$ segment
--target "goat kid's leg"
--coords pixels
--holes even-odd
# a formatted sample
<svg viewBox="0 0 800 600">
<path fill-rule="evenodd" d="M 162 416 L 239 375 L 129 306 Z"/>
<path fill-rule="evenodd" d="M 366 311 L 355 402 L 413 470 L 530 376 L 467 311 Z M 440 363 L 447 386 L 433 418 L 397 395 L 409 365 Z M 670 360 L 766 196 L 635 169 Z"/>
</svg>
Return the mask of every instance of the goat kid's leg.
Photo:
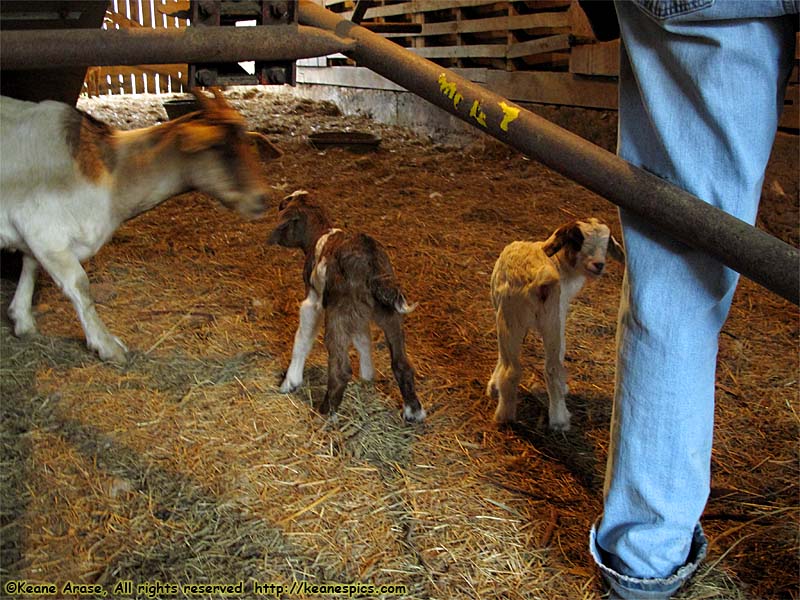
<svg viewBox="0 0 800 600">
<path fill-rule="evenodd" d="M 372 340 L 368 324 L 352 336 L 352 341 L 359 355 L 359 372 L 360 378 L 366 381 L 372 381 L 374 378 L 374 369 L 372 359 Z"/>
<path fill-rule="evenodd" d="M 495 423 L 501 424 L 515 422 L 518 402 L 518 387 L 521 376 L 521 366 L 520 357 L 522 346 L 528 328 L 521 326 L 509 326 L 501 311 L 497 316 L 497 331 L 499 358 L 495 371 L 490 382 L 490 386 L 494 385 L 498 395 L 498 402 L 494 416 Z"/>
<path fill-rule="evenodd" d="M 299 314 L 299 323 L 294 342 L 291 362 L 280 388 L 280 393 L 289 393 L 294 391 L 302 384 L 303 378 L 304 365 L 319 331 L 321 322 L 320 315 L 322 311 L 322 304 L 316 292 L 310 290 L 308 295 L 301 304 Z"/>
<path fill-rule="evenodd" d="M 415 389 L 415 372 L 406 352 L 404 334 L 402 324 L 402 316 L 396 312 L 386 313 L 377 310 L 375 317 L 376 321 L 384 332 L 390 352 L 392 370 L 403 399 L 403 417 L 408 422 L 423 422 L 427 414 L 417 396 Z"/>
<path fill-rule="evenodd" d="M 88 347 L 97 352 L 101 359 L 118 363 L 125 363 L 127 349 L 123 343 L 109 332 L 97 313 L 94 302 L 91 296 L 89 280 L 78 259 L 67 250 L 55 252 L 47 252 L 37 256 L 39 262 L 55 281 L 64 294 L 70 299 L 76 310 L 86 336 Z"/>
<path fill-rule="evenodd" d="M 24 253 L 22 261 L 22 270 L 13 299 L 9 306 L 8 313 L 9 317 L 14 324 L 14 333 L 18 337 L 36 334 L 36 327 L 32 309 L 32 300 L 36 282 L 38 263 L 34 257 Z"/>
<path fill-rule="evenodd" d="M 564 329 L 561 319 L 552 319 L 542 329 L 542 336 L 545 354 L 545 376 L 549 401 L 549 425 L 551 429 L 558 431 L 569 431 L 571 415 L 566 406 L 565 400 L 568 390 L 566 382 L 567 372 L 564 363 L 565 350 Z"/>
<path fill-rule="evenodd" d="M 326 316 L 325 342 L 328 353 L 328 382 L 324 399 L 316 408 L 323 415 L 335 413 L 341 403 L 348 382 L 352 375 L 349 354 L 350 341 L 352 336 L 348 333 L 343 314 L 335 308 L 329 306 Z"/>
<path fill-rule="evenodd" d="M 486 391 L 486 396 L 491 398 L 498 396 L 498 390 L 497 381 L 499 380 L 499 376 L 503 366 L 502 360 L 500 355 L 498 352 L 498 357 L 496 365 L 490 378 L 487 384 Z"/>
</svg>

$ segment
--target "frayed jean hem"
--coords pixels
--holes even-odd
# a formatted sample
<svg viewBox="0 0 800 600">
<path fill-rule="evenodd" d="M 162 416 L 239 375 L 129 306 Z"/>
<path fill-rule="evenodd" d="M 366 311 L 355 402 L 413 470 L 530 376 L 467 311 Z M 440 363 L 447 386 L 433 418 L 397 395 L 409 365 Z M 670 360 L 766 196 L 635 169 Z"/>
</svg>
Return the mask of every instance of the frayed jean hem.
<svg viewBox="0 0 800 600">
<path fill-rule="evenodd" d="M 611 599 L 615 597 L 627 600 L 667 600 L 674 594 L 690 579 L 706 556 L 708 543 L 699 522 L 694 531 L 690 552 L 686 564 L 677 569 L 675 573 L 668 577 L 647 579 L 637 578 L 619 573 L 604 564 L 596 541 L 596 530 L 597 522 L 591 527 L 590 538 L 590 551 L 605 580 L 608 584 L 612 591 Z"/>
</svg>

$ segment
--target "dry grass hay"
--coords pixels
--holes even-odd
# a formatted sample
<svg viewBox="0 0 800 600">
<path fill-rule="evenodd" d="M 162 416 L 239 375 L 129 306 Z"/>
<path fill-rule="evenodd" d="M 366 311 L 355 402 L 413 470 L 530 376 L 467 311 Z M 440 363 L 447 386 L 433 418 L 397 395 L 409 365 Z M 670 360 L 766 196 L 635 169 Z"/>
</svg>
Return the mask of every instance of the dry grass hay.
<svg viewBox="0 0 800 600">
<path fill-rule="evenodd" d="M 73 308 L 43 274 L 35 308 L 41 337 L 14 339 L 5 316 L 0 324 L 2 521 L 2 581 L 100 583 L 110 592 L 117 583 L 243 583 L 354 582 L 404 585 L 403 598 L 599 599 L 604 590 L 586 549 L 589 526 L 600 512 L 614 370 L 613 345 L 621 269 L 615 267 L 578 297 L 567 326 L 573 431 L 548 433 L 540 343 L 529 339 L 524 358 L 522 425 L 499 431 L 492 423 L 493 403 L 482 394 L 496 353 L 487 279 L 500 249 L 511 240 L 539 238 L 570 218 L 596 214 L 619 232 L 615 209 L 605 201 L 499 144 L 481 139 L 463 147 L 445 147 L 406 132 L 339 115 L 329 107 L 263 92 L 231 92 L 253 126 L 266 133 L 286 152 L 267 172 L 277 196 L 303 187 L 327 204 L 337 223 L 372 233 L 386 244 L 408 298 L 421 304 L 406 322 L 409 351 L 418 371 L 418 390 L 430 418 L 421 426 L 404 425 L 386 351 L 376 333 L 376 382 L 350 384 L 337 423 L 325 423 L 310 410 L 310 400 L 324 394 L 326 361 L 321 343 L 311 353 L 305 386 L 295 395 L 280 395 L 276 389 L 289 360 L 302 290 L 301 255 L 264 244 L 275 215 L 247 224 L 199 194 L 185 194 L 128 223 L 87 266 L 101 317 L 134 351 L 125 369 L 101 363 L 88 353 Z M 743 280 L 721 341 L 713 489 L 703 522 L 712 544 L 704 569 L 679 598 L 798 598 L 797 308 Z M 159 98 L 144 96 L 81 101 L 95 115 L 129 128 L 164 118 Z M 378 131 L 383 141 L 376 153 L 356 156 L 335 148 L 321 153 L 305 143 L 308 132 L 347 128 Z M 783 191 L 797 198 L 797 168 L 770 172 Z M 4 314 L 15 285 L 2 282 Z M 768 206 L 764 221 L 787 233 Z"/>
</svg>

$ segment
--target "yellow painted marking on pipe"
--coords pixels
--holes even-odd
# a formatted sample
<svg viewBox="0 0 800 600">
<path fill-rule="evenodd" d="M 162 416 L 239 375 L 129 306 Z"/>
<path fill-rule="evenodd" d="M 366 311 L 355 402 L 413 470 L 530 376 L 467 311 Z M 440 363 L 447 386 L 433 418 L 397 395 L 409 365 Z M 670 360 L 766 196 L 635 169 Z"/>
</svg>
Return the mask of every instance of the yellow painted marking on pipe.
<svg viewBox="0 0 800 600">
<path fill-rule="evenodd" d="M 520 113 L 520 109 L 507 104 L 504 102 L 500 102 L 499 104 L 504 114 L 504 118 L 500 124 L 500 128 L 505 131 L 508 131 L 508 124 L 518 118 Z"/>
<path fill-rule="evenodd" d="M 457 85 L 453 82 L 448 82 L 444 73 L 439 75 L 438 81 L 441 92 L 453 101 L 454 108 L 457 108 L 463 97 L 463 95 L 457 92 Z"/>
<path fill-rule="evenodd" d="M 478 123 L 484 127 L 487 127 L 486 118 L 486 114 L 481 110 L 479 101 L 475 99 L 470 110 L 469 116 L 475 119 Z"/>
</svg>

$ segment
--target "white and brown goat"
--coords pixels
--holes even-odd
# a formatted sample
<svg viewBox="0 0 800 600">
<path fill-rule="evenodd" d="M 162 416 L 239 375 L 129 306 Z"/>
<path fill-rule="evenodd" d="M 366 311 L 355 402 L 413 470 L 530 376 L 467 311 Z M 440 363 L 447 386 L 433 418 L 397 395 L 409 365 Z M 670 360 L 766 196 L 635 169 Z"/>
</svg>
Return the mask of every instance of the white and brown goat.
<svg viewBox="0 0 800 600">
<path fill-rule="evenodd" d="M 0 122 L 3 138 L 3 159 L 0 164 L 0 247 L 20 250 L 23 254 L 23 266 L 15 294 L 8 311 L 18 337 L 36 332 L 32 306 L 37 268 L 41 265 L 73 304 L 83 327 L 89 348 L 96 351 L 103 360 L 125 361 L 127 347 L 107 330 L 96 311 L 87 276 L 80 263 L 94 256 L 122 223 L 173 196 L 193 189 L 208 193 L 248 217 L 256 217 L 264 211 L 267 187 L 260 173 L 257 145 L 261 145 L 262 155 L 281 155 L 261 136 L 247 133 L 244 118 L 226 103 L 220 91 L 215 89 L 213 99 L 197 91 L 199 110 L 175 120 L 147 128 L 129 131 L 117 130 L 67 104 L 51 101 L 35 103 L 4 97 L 0 98 Z"/>
<path fill-rule="evenodd" d="M 518 386 L 521 374 L 520 353 L 525 336 L 530 329 L 538 331 L 543 341 L 545 360 L 545 377 L 549 402 L 549 424 L 551 429 L 565 431 L 570 428 L 570 415 L 565 403 L 567 389 L 565 362 L 565 323 L 569 304 L 587 280 L 601 275 L 605 268 L 607 256 L 624 263 L 624 252 L 605 224 L 594 218 L 584 221 L 575 221 L 558 227 L 544 242 L 515 241 L 506 246 L 495 264 L 491 278 L 491 297 L 496 316 L 498 347 L 498 361 L 487 386 L 486 395 L 499 395 L 494 420 L 499 423 L 513 422 L 516 418 Z"/>
<path fill-rule="evenodd" d="M 370 322 L 374 321 L 384 331 L 391 358 L 391 367 L 403 399 L 403 417 L 408 421 L 421 423 L 426 415 L 415 392 L 414 370 L 406 354 L 402 317 L 414 308 L 408 304 L 398 284 L 388 256 L 379 242 L 364 234 L 350 233 L 334 228 L 324 209 L 308 199 L 308 192 L 298 190 L 280 203 L 279 223 L 269 237 L 269 243 L 303 250 L 305 254 L 304 277 L 306 296 L 300 307 L 300 321 L 295 337 L 291 362 L 280 389 L 284 393 L 292 392 L 302 384 L 305 362 L 319 331 L 323 310 L 325 314 L 325 343 L 328 354 L 328 382 L 324 399 L 316 408 L 322 414 L 336 411 L 342 400 L 345 388 L 352 374 L 349 355 L 351 343 L 359 353 L 361 379 L 372 380 L 374 373 L 371 352 Z"/>
</svg>

